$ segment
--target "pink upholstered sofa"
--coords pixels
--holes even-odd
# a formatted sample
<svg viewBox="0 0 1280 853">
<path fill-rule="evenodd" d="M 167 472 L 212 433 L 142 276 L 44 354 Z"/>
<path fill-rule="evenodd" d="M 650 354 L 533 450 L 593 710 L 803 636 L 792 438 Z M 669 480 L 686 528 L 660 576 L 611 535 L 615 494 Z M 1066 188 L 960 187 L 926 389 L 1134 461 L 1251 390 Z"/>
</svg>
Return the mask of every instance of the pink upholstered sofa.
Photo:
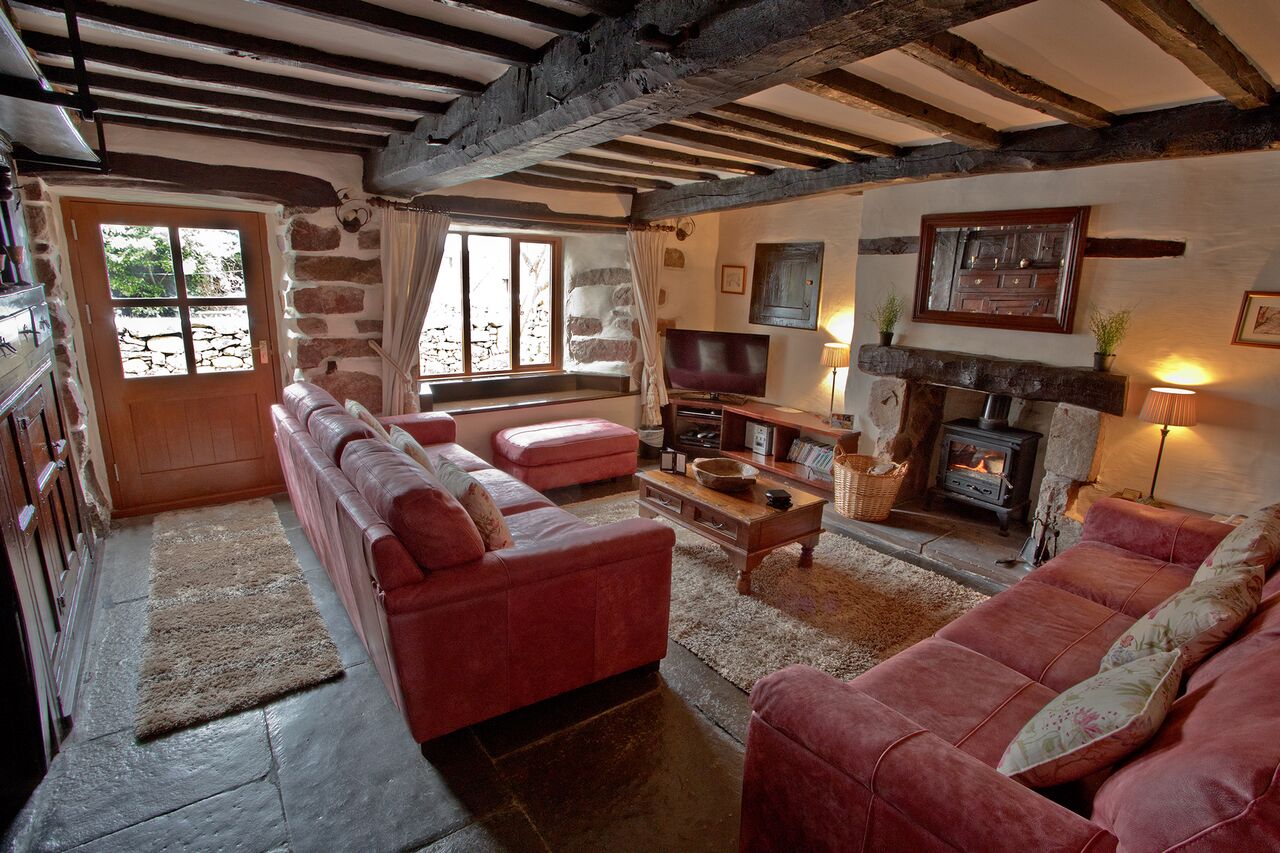
<svg viewBox="0 0 1280 853">
<path fill-rule="evenodd" d="M 431 413 L 382 419 L 413 434 L 434 460 L 451 459 L 485 485 L 506 518 L 516 547 L 486 552 L 475 527 L 456 500 L 440 489 L 433 477 L 350 415 L 326 391 L 303 382 L 286 387 L 282 404 L 273 407 L 275 434 L 290 496 L 303 527 L 390 694 L 402 712 L 414 737 L 421 742 L 586 684 L 663 659 L 666 651 L 673 537 L 672 529 L 640 518 L 594 527 L 552 504 L 547 498 L 454 443 L 456 425 L 448 415 Z"/>
<path fill-rule="evenodd" d="M 1083 541 L 937 633 L 846 684 L 808 667 L 792 666 L 762 679 L 752 691 L 740 846 L 746 851 L 1212 851 L 1216 853 L 1280 850 L 1280 578 L 1272 567 L 1261 608 L 1231 640 L 1192 672 L 1158 734 L 1145 747 L 1105 773 L 1056 789 L 1032 790 L 994 770 L 1003 750 L 1025 722 L 1059 692 L 1097 672 L 1101 655 L 1131 622 L 1190 581 L 1195 568 L 1230 528 L 1179 513 L 1107 498 L 1093 506 L 1086 517 Z"/>
</svg>

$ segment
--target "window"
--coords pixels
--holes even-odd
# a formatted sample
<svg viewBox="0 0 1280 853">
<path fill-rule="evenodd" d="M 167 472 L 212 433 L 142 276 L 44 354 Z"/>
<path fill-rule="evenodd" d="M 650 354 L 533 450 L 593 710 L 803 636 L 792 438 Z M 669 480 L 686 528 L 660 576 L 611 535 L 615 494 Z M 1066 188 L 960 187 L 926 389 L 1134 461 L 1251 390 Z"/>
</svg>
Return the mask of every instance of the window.
<svg viewBox="0 0 1280 853">
<path fill-rule="evenodd" d="M 446 238 L 445 252 L 419 342 L 420 357 L 419 374 L 424 378 L 553 369 L 560 365 L 561 246 L 557 238 L 453 233 Z"/>
</svg>

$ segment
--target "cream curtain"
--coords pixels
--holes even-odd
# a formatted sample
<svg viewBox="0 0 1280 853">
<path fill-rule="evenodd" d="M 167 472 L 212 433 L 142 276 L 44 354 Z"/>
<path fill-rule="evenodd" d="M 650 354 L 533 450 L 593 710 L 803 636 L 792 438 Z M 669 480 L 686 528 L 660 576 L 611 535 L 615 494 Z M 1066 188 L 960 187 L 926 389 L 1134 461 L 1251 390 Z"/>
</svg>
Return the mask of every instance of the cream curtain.
<svg viewBox="0 0 1280 853">
<path fill-rule="evenodd" d="M 418 390 L 415 376 L 419 339 L 443 256 L 450 220 L 447 214 L 390 208 L 384 211 L 381 238 L 381 259 L 384 287 L 382 358 L 383 412 L 389 416 L 419 411 Z"/>
<path fill-rule="evenodd" d="M 665 232 L 654 230 L 630 230 L 627 235 L 628 255 L 633 274 L 634 306 L 639 326 L 640 343 L 644 362 L 642 425 L 653 426 L 661 424 L 661 408 L 668 401 L 662 369 L 662 355 L 658 329 L 659 278 L 663 263 Z"/>
</svg>

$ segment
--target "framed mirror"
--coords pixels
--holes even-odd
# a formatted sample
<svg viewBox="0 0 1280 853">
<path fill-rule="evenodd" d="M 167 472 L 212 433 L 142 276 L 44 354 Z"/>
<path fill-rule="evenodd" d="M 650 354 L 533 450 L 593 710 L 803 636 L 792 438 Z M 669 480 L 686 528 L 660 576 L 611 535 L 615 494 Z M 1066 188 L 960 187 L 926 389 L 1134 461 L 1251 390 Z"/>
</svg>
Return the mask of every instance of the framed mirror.
<svg viewBox="0 0 1280 853">
<path fill-rule="evenodd" d="M 923 217 L 913 317 L 915 321 L 1021 330 L 1071 333 L 1089 210 L 1088 206 L 933 215 Z"/>
</svg>

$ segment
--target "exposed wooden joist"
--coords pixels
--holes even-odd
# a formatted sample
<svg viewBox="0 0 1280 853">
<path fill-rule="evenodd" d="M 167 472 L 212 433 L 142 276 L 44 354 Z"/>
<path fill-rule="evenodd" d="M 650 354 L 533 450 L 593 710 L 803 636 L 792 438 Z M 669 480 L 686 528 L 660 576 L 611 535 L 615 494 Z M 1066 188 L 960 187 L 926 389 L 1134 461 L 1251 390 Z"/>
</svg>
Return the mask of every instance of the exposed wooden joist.
<svg viewBox="0 0 1280 853">
<path fill-rule="evenodd" d="M 139 78 L 89 73 L 89 80 L 93 93 L 113 93 L 131 95 L 183 104 L 194 104 L 226 112 L 237 112 L 263 116 L 270 119 L 286 118 L 313 125 L 352 129 L 383 133 L 399 130 L 412 125 L 410 121 L 378 115 L 313 106 L 289 101 L 241 95 L 210 89 L 172 85 Z M 69 69 L 45 66 L 43 70 L 48 79 L 60 85 L 75 86 L 75 74 Z"/>
<path fill-rule="evenodd" d="M 859 240 L 858 255 L 896 255 L 919 254 L 920 238 L 913 235 L 895 237 L 871 238 L 864 238 Z"/>
<path fill-rule="evenodd" d="M 1185 255 L 1186 243 L 1182 241 L 1141 238 L 1114 238 L 1086 237 L 1084 256 L 1095 258 L 1146 259 L 1158 258 L 1179 257 Z M 859 241 L 859 255 L 895 255 L 918 254 L 920 245 L 920 237 L 913 235 L 896 237 L 866 238 Z"/>
<path fill-rule="evenodd" d="M 562 34 L 585 31 L 595 20 L 589 16 L 577 16 L 559 9 L 524 0 L 438 0 L 443 5 L 478 12 L 494 17 L 517 21 L 547 32 Z"/>
<path fill-rule="evenodd" d="M 1108 126 L 1114 121 L 1114 116 L 1102 107 L 1058 89 L 1010 66 L 993 59 L 972 43 L 952 33 L 944 32 L 902 47 L 903 52 L 957 80 L 998 98 L 1082 127 L 1097 128 Z"/>
<path fill-rule="evenodd" d="M 561 212 L 553 210 L 545 203 L 446 195 L 430 194 L 413 198 L 412 204 L 426 208 L 446 211 L 455 217 L 469 222 L 501 227 L 527 227 L 531 224 L 553 226 L 560 231 L 611 232 L 626 231 L 631 223 L 625 218 Z"/>
<path fill-rule="evenodd" d="M 1104 0 L 1113 10 L 1160 48 L 1180 61 L 1207 85 L 1241 109 L 1253 109 L 1270 103 L 1276 93 L 1250 60 L 1224 34 L 1187 0 Z"/>
<path fill-rule="evenodd" d="M 620 16 L 626 14 L 635 4 L 629 0 L 566 0 L 569 4 L 589 13 L 606 16 Z"/>
<path fill-rule="evenodd" d="M 718 180 L 720 176 L 714 173 L 698 171 L 669 166 L 656 165 L 614 158 L 609 158 L 580 153 L 572 153 L 561 156 L 556 162 L 562 162 L 585 165 L 636 173 L 647 175 L 693 181 Z"/>
<path fill-rule="evenodd" d="M 706 184 L 685 185 L 638 195 L 633 203 L 632 216 L 642 222 L 785 201 L 818 194 L 967 176 L 1040 171 L 1242 152 L 1280 149 L 1280 109 L 1272 107 L 1243 112 L 1219 101 L 1120 117 L 1112 127 L 1096 130 L 1060 125 L 1006 134 L 1005 145 L 998 151 L 978 151 L 950 143 L 915 148 L 898 158 L 879 158 L 855 164 L 838 164 L 819 171 L 783 169 L 766 176 L 733 178 Z"/>
<path fill-rule="evenodd" d="M 627 186 L 638 189 L 668 189 L 675 185 L 664 180 L 607 172 L 590 171 L 570 168 L 563 168 L 546 164 L 540 164 L 525 169 L 524 173 L 597 183 Z"/>
<path fill-rule="evenodd" d="M 324 83 L 297 77 L 272 74 L 225 65 L 199 62 L 137 50 L 81 41 L 84 57 L 93 65 L 138 71 L 181 83 L 223 86 L 239 90 L 280 95 L 333 106 L 354 106 L 410 112 L 419 115 L 443 112 L 447 104 L 370 90 Z M 70 40 L 64 37 L 28 30 L 23 33 L 23 42 L 40 55 L 43 63 L 49 57 L 56 57 L 69 64 L 72 53 Z"/>
<path fill-rule="evenodd" d="M 130 101 L 107 97 L 97 97 L 98 108 L 104 115 L 165 119 L 200 126 L 249 130 L 288 138 L 332 143 L 351 148 L 376 148 L 385 144 L 385 136 L 313 127 L 303 124 L 272 121 L 171 106 L 134 100 Z"/>
<path fill-rule="evenodd" d="M 774 163 L 803 168 L 819 168 L 832 162 L 831 158 L 817 157 L 745 139 L 683 127 L 673 124 L 663 124 L 638 132 L 639 136 L 711 151 L 751 157 Z"/>
<path fill-rule="evenodd" d="M 870 156 L 893 156 L 899 153 L 897 147 L 889 143 L 839 129 L 802 120 L 765 110 L 737 103 L 729 103 L 712 108 L 708 112 L 741 122 L 749 122 L 759 127 L 776 130 L 794 136 L 812 140 L 830 145 L 851 149 Z"/>
<path fill-rule="evenodd" d="M 302 45 L 224 29 L 94 0 L 76 0 L 77 15 L 82 27 L 102 30 L 170 45 L 192 48 L 220 55 L 249 58 L 272 64 L 337 74 L 355 79 L 397 83 L 419 89 L 456 93 L 475 93 L 483 90 L 484 83 L 436 71 L 419 69 L 353 56 L 335 54 Z M 61 0 L 18 0 L 12 4 L 16 9 L 62 20 L 64 12 Z"/>
<path fill-rule="evenodd" d="M 753 139 L 776 147 L 808 154 L 838 162 L 854 162 L 865 156 L 846 148 L 787 134 L 767 128 L 705 113 L 675 119 L 676 123 L 746 139 Z"/>
<path fill-rule="evenodd" d="M 686 152 L 629 142 L 624 140 L 602 142 L 594 147 L 598 150 L 639 158 L 658 163 L 668 163 L 697 168 L 701 168 L 746 175 L 767 175 L 774 170 L 764 165 L 738 160 L 699 155 Z"/>
<path fill-rule="evenodd" d="M 247 130 L 195 125 L 171 120 L 122 115 L 114 116 L 103 115 L 103 122 L 109 125 L 118 125 L 247 141 L 298 149 L 306 149 L 358 155 L 363 154 L 367 149 L 297 138 L 289 138 L 269 133 L 261 133 Z"/>
<path fill-rule="evenodd" d="M 461 28 L 360 0 L 245 0 L 250 4 L 262 7 L 283 9 L 330 23 L 335 23 L 361 30 L 458 50 L 509 65 L 528 66 L 538 59 L 540 51 L 512 41 L 477 31 Z"/>
<path fill-rule="evenodd" d="M 835 69 L 809 78 L 791 81 L 790 86 L 887 119 L 912 126 L 961 144 L 983 149 L 994 149 L 1000 145 L 1000 134 L 988 127 L 840 69 Z"/>
<path fill-rule="evenodd" d="M 632 186 L 611 185 L 580 181 L 567 180 L 524 172 L 518 172 L 505 175 L 495 176 L 492 180 L 533 187 L 568 191 L 625 195 L 634 195 L 636 191 Z"/>
<path fill-rule="evenodd" d="M 371 156 L 366 168 L 366 185 L 375 191 L 404 193 L 449 186 L 509 172 L 705 110 L 802 76 L 811 76 L 1028 2 L 1024 0 L 845 0 L 802 4 L 791 0 L 645 0 L 633 14 L 601 19 L 580 37 L 555 39 L 528 72 L 504 74 L 479 97 L 455 101 L 443 116 L 423 119 L 413 134 L 393 137 L 386 149 Z M 655 48 L 653 39 L 639 38 L 640 30 L 671 35 L 671 44 Z M 449 141 L 436 149 L 424 143 L 430 139 Z"/>
</svg>

